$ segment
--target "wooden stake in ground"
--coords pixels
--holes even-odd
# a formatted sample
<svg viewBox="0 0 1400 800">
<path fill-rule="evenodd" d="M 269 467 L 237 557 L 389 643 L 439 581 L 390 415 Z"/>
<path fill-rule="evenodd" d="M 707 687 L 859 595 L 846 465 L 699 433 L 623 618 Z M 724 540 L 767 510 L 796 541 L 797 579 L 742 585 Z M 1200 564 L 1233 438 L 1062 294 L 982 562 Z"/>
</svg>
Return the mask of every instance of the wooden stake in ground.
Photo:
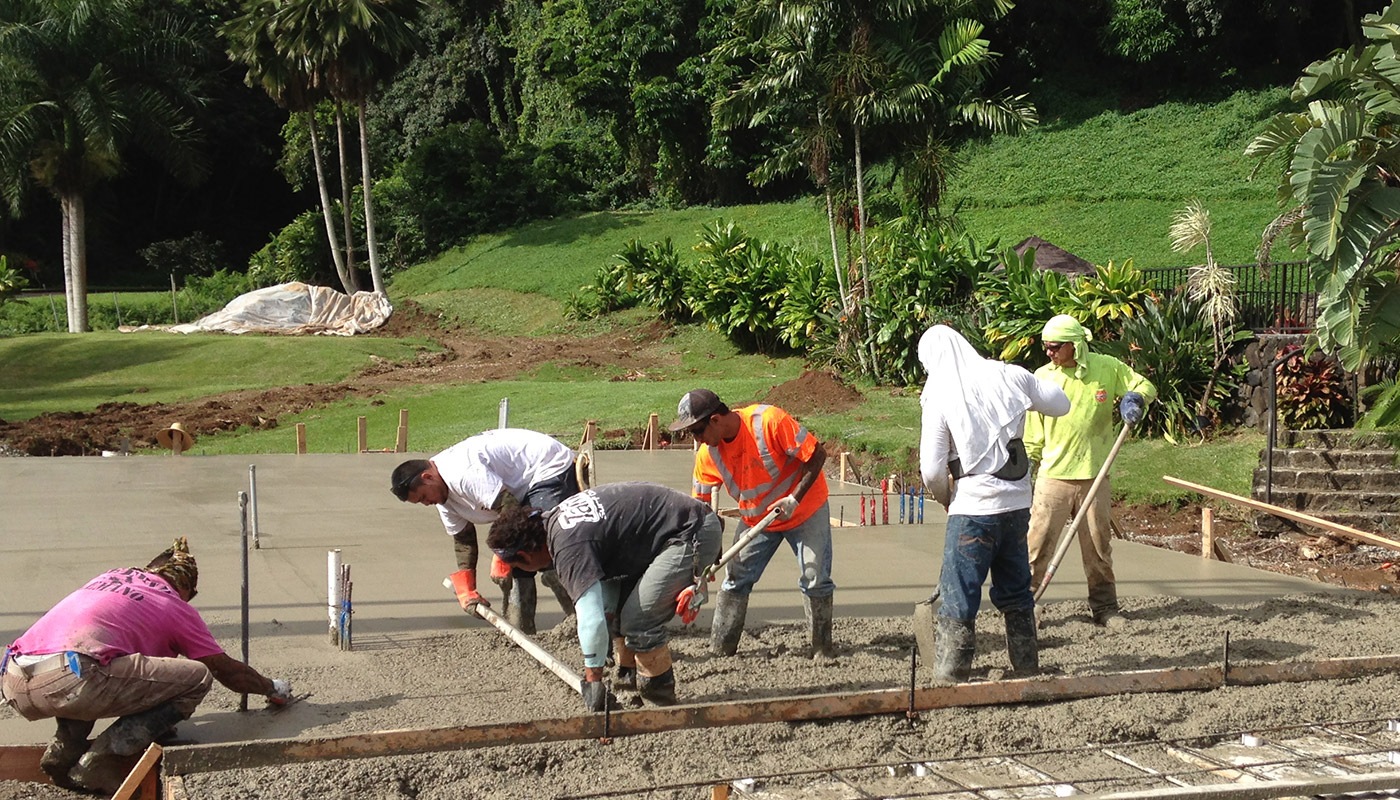
<svg viewBox="0 0 1400 800">
<path fill-rule="evenodd" d="M 364 453 L 368 450 L 367 433 L 367 417 L 363 416 L 357 416 L 357 442 L 358 448 L 357 452 Z"/>
<path fill-rule="evenodd" d="M 400 409 L 399 414 L 399 422 L 396 434 L 395 453 L 406 453 L 408 441 L 408 409 Z"/>
<path fill-rule="evenodd" d="M 1187 481 L 1170 476 L 1163 476 L 1163 480 L 1169 484 L 1190 490 L 1207 496 L 1230 501 L 1257 510 L 1297 522 L 1322 528 L 1330 534 L 1349 538 L 1395 550 L 1400 550 L 1400 542 L 1344 525 L 1307 514 Z"/>
<path fill-rule="evenodd" d="M 1214 550 L 1214 535 L 1213 512 L 1210 508 L 1203 507 L 1201 511 L 1202 519 L 1201 518 L 1202 541 L 1201 554 L 1202 558 L 1208 560 L 1212 558 Z"/>
<path fill-rule="evenodd" d="M 307 450 L 306 441 L 306 431 L 304 423 L 297 423 L 295 427 L 296 441 L 295 452 L 299 455 L 306 454 Z"/>
</svg>

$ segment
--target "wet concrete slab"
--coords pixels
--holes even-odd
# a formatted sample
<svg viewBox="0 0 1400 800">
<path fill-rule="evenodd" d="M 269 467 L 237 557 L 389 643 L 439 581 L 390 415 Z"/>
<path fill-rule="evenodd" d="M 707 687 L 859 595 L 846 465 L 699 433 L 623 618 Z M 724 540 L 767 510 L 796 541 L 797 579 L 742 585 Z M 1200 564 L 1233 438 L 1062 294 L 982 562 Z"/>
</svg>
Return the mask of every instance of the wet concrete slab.
<svg viewBox="0 0 1400 800">
<path fill-rule="evenodd" d="M 251 659 L 257 665 L 259 641 L 304 642 L 306 658 L 335 651 L 328 642 L 327 551 L 338 548 L 354 583 L 354 631 L 357 642 L 391 641 L 486 624 L 464 615 L 441 580 L 455 568 L 451 545 L 434 509 L 400 503 L 388 490 L 390 472 L 401 459 L 429 454 L 346 454 L 103 458 L 0 458 L 0 564 L 0 640 L 10 642 L 60 598 L 105 569 L 143 564 L 178 536 L 187 536 L 202 571 L 196 604 L 230 654 L 239 655 L 243 548 L 238 493 L 249 491 L 249 465 L 256 466 L 258 548 L 248 552 Z M 935 503 L 927 502 L 923 522 L 834 529 L 836 614 L 846 616 L 900 616 L 931 592 L 938 575 L 946 517 Z M 1217 603 L 1252 602 L 1279 595 L 1333 590 L 1322 584 L 1120 541 L 1114 547 L 1120 595 L 1171 595 Z M 690 451 L 626 452 L 599 451 L 596 459 L 599 481 L 650 480 L 687 491 L 690 484 Z M 798 620 L 803 614 L 794 557 L 781 548 L 751 598 L 751 620 Z M 39 742 L 51 734 L 48 723 L 30 725 L 10 711 L 0 712 L 0 744 Z M 1077 554 L 1070 554 L 1046 597 L 1049 602 L 1084 599 L 1084 585 Z M 858 518 L 861 487 L 832 482 L 832 514 L 850 522 Z M 542 591 L 538 619 L 543 628 L 563 619 L 557 604 Z M 707 610 L 697 624 L 709 625 Z M 488 584 L 486 597 L 499 597 Z"/>
</svg>

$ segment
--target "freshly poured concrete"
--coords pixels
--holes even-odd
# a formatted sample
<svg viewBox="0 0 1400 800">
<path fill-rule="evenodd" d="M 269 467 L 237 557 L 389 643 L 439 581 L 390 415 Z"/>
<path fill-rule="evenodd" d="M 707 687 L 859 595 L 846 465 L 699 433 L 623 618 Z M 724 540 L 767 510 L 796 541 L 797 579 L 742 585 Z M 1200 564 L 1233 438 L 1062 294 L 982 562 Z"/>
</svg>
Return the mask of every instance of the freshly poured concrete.
<svg viewBox="0 0 1400 800">
<path fill-rule="evenodd" d="M 188 536 L 201 568 L 200 593 L 195 603 L 231 654 L 239 656 L 241 564 L 238 492 L 248 490 L 249 464 L 257 464 L 260 549 L 250 552 L 251 662 L 258 665 L 259 643 L 271 638 L 304 640 L 306 660 L 336 653 L 327 643 L 326 553 L 337 548 L 352 569 L 355 641 L 366 649 L 431 633 L 486 624 L 466 616 L 440 582 L 454 567 L 451 545 L 433 509 L 399 503 L 388 491 L 389 473 L 402 457 L 386 454 L 293 456 L 0 459 L 0 550 L 4 555 L 4 580 L 0 582 L 0 638 L 8 643 L 64 595 L 107 568 L 143 564 L 178 535 Z M 899 615 L 930 593 L 938 575 L 944 526 L 942 510 L 930 501 L 925 508 L 926 524 L 835 528 L 836 609 L 839 616 Z M 1218 603 L 1244 603 L 1286 594 L 1329 590 L 1325 585 L 1118 541 L 1115 559 L 1120 595 L 1172 595 Z M 597 453 L 600 481 L 653 480 L 685 491 L 689 485 L 691 454 L 687 451 Z M 751 620 L 800 619 L 803 607 L 795 587 L 797 571 L 789 551 L 782 549 L 752 596 Z M 51 734 L 49 723 L 30 725 L 11 712 L 0 713 L 0 744 L 40 742 Z M 1077 553 L 1071 552 L 1045 600 L 1083 600 L 1084 588 Z M 858 489 L 833 483 L 832 514 L 853 522 L 859 515 Z M 542 591 L 538 617 L 541 628 L 554 625 L 562 616 L 555 601 Z M 489 583 L 484 593 L 490 599 L 499 595 Z"/>
</svg>

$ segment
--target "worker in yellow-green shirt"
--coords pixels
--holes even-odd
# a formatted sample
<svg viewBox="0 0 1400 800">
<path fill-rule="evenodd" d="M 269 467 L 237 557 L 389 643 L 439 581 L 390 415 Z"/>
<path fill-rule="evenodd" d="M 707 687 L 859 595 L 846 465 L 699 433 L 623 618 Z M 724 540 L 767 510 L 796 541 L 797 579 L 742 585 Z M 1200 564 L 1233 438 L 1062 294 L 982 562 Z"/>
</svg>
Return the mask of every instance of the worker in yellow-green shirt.
<svg viewBox="0 0 1400 800">
<path fill-rule="evenodd" d="M 1067 522 L 1088 501 L 1090 505 L 1078 535 L 1088 587 L 1088 600 L 1095 623 L 1112 628 L 1121 627 L 1125 621 L 1119 607 L 1112 564 L 1110 512 L 1111 492 L 1107 478 L 1091 500 L 1085 496 L 1107 458 L 1115 439 L 1114 405 L 1127 425 L 1136 424 L 1157 392 L 1152 383 L 1119 359 L 1088 350 L 1093 335 L 1070 315 L 1058 315 L 1047 322 L 1042 331 L 1043 346 L 1051 362 L 1035 371 L 1035 376 L 1059 386 L 1071 401 L 1069 414 L 1055 418 L 1032 412 L 1027 414 L 1024 442 L 1030 460 L 1040 463 L 1034 490 L 1028 534 L 1028 552 L 1032 569 L 1032 586 L 1039 586 Z"/>
</svg>

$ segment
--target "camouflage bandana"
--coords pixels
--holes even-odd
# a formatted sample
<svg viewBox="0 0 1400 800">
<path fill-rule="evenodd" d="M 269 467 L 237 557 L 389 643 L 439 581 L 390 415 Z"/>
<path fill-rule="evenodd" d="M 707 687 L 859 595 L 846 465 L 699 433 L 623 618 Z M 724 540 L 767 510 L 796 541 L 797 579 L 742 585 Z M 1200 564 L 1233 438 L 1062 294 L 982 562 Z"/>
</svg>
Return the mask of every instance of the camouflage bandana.
<svg viewBox="0 0 1400 800">
<path fill-rule="evenodd" d="M 195 558 L 190 554 L 186 537 L 180 537 L 168 548 L 149 562 L 144 570 L 160 576 L 166 580 L 178 591 L 183 591 L 192 599 L 197 592 L 198 570 Z"/>
</svg>

